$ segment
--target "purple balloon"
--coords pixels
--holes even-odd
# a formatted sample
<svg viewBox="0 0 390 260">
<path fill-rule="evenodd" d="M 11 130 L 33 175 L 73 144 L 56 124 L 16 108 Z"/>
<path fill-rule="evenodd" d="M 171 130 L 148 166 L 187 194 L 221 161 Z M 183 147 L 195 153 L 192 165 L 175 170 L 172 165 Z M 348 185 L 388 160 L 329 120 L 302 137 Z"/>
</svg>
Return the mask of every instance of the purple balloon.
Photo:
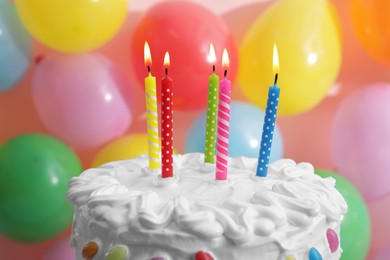
<svg viewBox="0 0 390 260">
<path fill-rule="evenodd" d="M 331 142 L 333 161 L 339 172 L 357 186 L 367 200 L 377 200 L 390 192 L 390 176 L 389 172 L 390 166 L 390 84 L 382 84 L 375 84 L 358 90 L 348 96 L 341 104 L 335 116 L 333 124 Z"/>
<path fill-rule="evenodd" d="M 33 78 L 33 97 L 39 116 L 49 130 L 67 143 L 79 147 L 92 147 L 100 145 L 123 134 L 131 123 L 132 115 L 121 93 L 121 89 L 128 87 L 124 77 L 117 76 L 121 73 L 108 59 L 98 54 L 81 54 L 79 55 L 58 55 L 47 57 L 38 65 Z"/>
<path fill-rule="evenodd" d="M 390 258 L 390 247 L 386 247 L 388 248 L 385 248 L 381 251 L 375 256 L 374 260 L 389 260 Z"/>
<path fill-rule="evenodd" d="M 48 250 L 48 251 L 43 258 L 43 260 L 54 260 L 52 259 L 59 260 L 74 260 L 75 258 L 75 250 L 69 246 L 69 239 L 66 239 L 61 241 L 53 247 Z"/>
</svg>

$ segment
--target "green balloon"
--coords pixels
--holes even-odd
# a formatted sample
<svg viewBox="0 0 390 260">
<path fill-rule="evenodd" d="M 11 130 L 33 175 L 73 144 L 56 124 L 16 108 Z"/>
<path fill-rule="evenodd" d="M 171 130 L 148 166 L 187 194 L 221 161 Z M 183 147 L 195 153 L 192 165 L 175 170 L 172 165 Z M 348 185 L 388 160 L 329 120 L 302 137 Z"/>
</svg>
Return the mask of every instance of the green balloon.
<svg viewBox="0 0 390 260">
<path fill-rule="evenodd" d="M 348 205 L 348 212 L 344 217 L 341 224 L 340 239 L 341 245 L 343 252 L 340 259 L 343 260 L 365 260 L 369 248 L 371 236 L 371 227 L 368 209 L 361 195 L 353 185 L 343 177 L 333 172 L 322 170 L 316 170 L 316 173 L 322 177 L 333 177 L 336 181 L 336 188 L 344 197 Z"/>
<path fill-rule="evenodd" d="M 78 175 L 81 171 L 81 166 L 78 157 L 65 144 L 50 136 L 35 134 L 27 134 L 13 138 L 0 146 L 0 232 L 11 239 L 23 242 L 40 242 L 53 237 L 65 230 L 72 221 L 72 206 L 66 201 L 67 184 L 71 177 Z"/>
</svg>

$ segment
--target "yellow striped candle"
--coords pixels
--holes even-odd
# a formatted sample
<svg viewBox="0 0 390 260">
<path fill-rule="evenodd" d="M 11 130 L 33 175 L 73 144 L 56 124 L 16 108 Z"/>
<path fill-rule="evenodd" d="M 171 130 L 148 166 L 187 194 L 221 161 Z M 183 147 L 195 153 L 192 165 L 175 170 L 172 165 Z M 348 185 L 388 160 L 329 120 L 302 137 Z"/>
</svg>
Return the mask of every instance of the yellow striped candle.
<svg viewBox="0 0 390 260">
<path fill-rule="evenodd" d="M 145 64 L 148 70 L 148 75 L 145 79 L 145 88 L 146 104 L 147 126 L 148 145 L 149 165 L 149 169 L 156 169 L 160 168 L 160 143 L 158 133 L 158 119 L 157 106 L 156 83 L 156 78 L 151 75 L 151 63 L 152 63 L 150 50 L 149 46 L 147 42 L 145 42 L 144 49 L 144 54 Z"/>
</svg>

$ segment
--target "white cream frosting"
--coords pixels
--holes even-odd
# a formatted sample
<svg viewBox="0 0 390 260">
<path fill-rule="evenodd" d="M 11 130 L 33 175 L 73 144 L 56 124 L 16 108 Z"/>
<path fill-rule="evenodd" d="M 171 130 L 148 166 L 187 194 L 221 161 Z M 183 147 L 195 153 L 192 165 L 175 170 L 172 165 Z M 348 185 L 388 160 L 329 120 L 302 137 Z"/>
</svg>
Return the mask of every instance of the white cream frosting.
<svg viewBox="0 0 390 260">
<path fill-rule="evenodd" d="M 160 172 L 148 170 L 148 158 L 144 156 L 130 160 L 109 163 L 95 169 L 86 170 L 78 177 L 74 177 L 69 184 L 68 198 L 75 206 L 75 219 L 72 236 L 72 244 L 76 247 L 78 259 L 81 259 L 81 251 L 84 244 L 92 240 L 99 241 L 104 251 L 108 251 L 111 245 L 124 244 L 128 246 L 131 259 L 149 259 L 155 256 L 163 256 L 168 259 L 192 259 L 197 251 L 206 251 L 216 259 L 253 259 L 253 254 L 259 259 L 285 259 L 289 254 L 299 259 L 308 259 L 308 250 L 314 246 L 321 254 L 324 259 L 340 259 L 341 247 L 335 253 L 331 253 L 326 238 L 326 229 L 331 228 L 339 234 L 340 222 L 347 209 L 346 202 L 335 188 L 335 182 L 333 178 L 324 179 L 315 174 L 312 165 L 307 163 L 296 164 L 293 160 L 283 159 L 270 164 L 267 177 L 255 177 L 257 159 L 241 157 L 229 159 L 228 181 L 215 181 L 215 166 L 203 162 L 203 154 L 194 153 L 174 156 L 174 178 L 161 179 Z M 103 255 L 95 259 L 104 259 Z"/>
</svg>

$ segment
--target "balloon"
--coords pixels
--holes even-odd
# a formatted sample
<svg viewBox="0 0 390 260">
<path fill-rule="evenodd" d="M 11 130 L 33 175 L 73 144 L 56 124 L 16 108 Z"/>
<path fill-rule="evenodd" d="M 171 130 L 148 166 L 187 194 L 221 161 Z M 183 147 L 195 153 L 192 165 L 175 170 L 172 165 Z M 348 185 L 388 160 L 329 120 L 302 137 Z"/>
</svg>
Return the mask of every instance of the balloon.
<svg viewBox="0 0 390 260">
<path fill-rule="evenodd" d="M 102 45 L 111 39 L 118 31 L 124 22 L 127 12 L 127 0 L 86 0 L 80 1 L 58 0 L 54 1 L 40 0 L 16 0 L 15 2 L 20 17 L 25 26 L 35 38 L 49 47 L 59 51 L 75 53 L 89 51 Z"/>
<path fill-rule="evenodd" d="M 232 102 L 231 105 L 229 143 L 229 156 L 234 157 L 239 156 L 243 156 L 255 158 L 259 157 L 259 152 L 264 116 L 264 112 L 255 106 L 242 102 Z M 185 143 L 185 152 L 204 152 L 206 120 L 206 112 L 203 112 L 193 123 L 187 135 Z M 281 133 L 278 127 L 276 125 L 272 145 L 272 149 L 270 157 L 270 161 L 274 161 L 281 158 L 283 154 L 283 143 Z"/>
<path fill-rule="evenodd" d="M 316 170 L 317 174 L 324 178 L 329 177 L 333 177 L 336 181 L 336 189 L 342 194 L 348 205 L 348 212 L 344 217 L 341 224 L 340 238 L 341 245 L 343 252 L 340 259 L 343 260 L 348 260 L 352 259 L 357 260 L 364 260 L 367 254 L 370 245 L 371 227 L 369 213 L 364 201 L 357 189 L 343 177 L 333 172 L 322 170 Z"/>
<path fill-rule="evenodd" d="M 349 92 L 370 83 L 376 82 L 387 81 L 388 79 L 388 69 L 371 58 L 367 52 L 362 47 L 356 36 L 351 20 L 352 20 L 350 7 L 351 1 L 332 1 L 338 10 L 341 24 L 343 40 L 342 53 L 343 54 L 342 61 L 342 66 L 339 77 L 339 85 L 337 94 L 340 96 L 345 95 Z"/>
<path fill-rule="evenodd" d="M 14 6 L 11 1 L 2 1 L 0 3 L 0 79 L 0 92 L 10 89 L 23 77 L 28 68 L 30 63 L 31 47 L 31 40 L 26 30 L 25 30 L 18 17 Z"/>
<path fill-rule="evenodd" d="M 390 258 L 390 247 L 383 249 L 382 251 L 375 256 L 374 260 L 389 260 Z"/>
<path fill-rule="evenodd" d="M 212 65 L 207 61 L 210 43 L 214 45 L 217 56 L 216 68 L 220 72 L 221 64 L 221 59 L 223 48 L 227 48 L 230 60 L 230 66 L 228 74 L 228 79 L 235 80 L 238 63 L 236 47 L 232 36 L 222 19 L 206 9 L 194 3 L 183 1 L 170 1 L 156 4 L 144 14 L 135 30 L 131 45 L 131 54 L 133 62 L 133 68 L 139 81 L 143 84 L 147 71 L 144 64 L 144 42 L 149 41 L 153 63 L 151 72 L 160 80 L 163 76 L 163 59 L 165 51 L 169 51 L 171 61 L 169 73 L 173 79 L 174 103 L 175 109 L 185 110 L 205 108 L 207 103 L 208 79 L 212 72 Z"/>
<path fill-rule="evenodd" d="M 297 161 L 306 161 L 311 163 L 318 168 L 333 169 L 334 165 L 331 154 L 331 126 L 337 110 L 344 98 L 357 89 L 363 87 L 369 83 L 381 81 L 387 81 L 389 74 L 386 68 L 377 63 L 370 58 L 359 45 L 354 34 L 349 14 L 349 1 L 331 1 L 337 6 L 342 24 L 343 44 L 343 58 L 342 67 L 337 81 L 330 90 L 327 97 L 320 103 L 312 109 L 299 115 L 293 116 L 284 116 L 278 117 L 277 121 L 280 129 L 288 129 L 288 131 L 283 131 L 284 157 L 293 158 Z M 304 145 L 301 144 L 304 139 Z"/>
<path fill-rule="evenodd" d="M 331 141 L 332 157 L 335 165 L 341 174 L 350 180 L 362 193 L 366 200 L 374 200 L 379 198 L 390 192 L 390 175 L 388 171 L 390 164 L 389 156 L 390 152 L 390 102 L 390 84 L 374 84 L 356 91 L 349 95 L 341 104 L 333 121 Z"/>
<path fill-rule="evenodd" d="M 91 167 L 97 167 L 103 164 L 108 162 L 121 160 L 138 157 L 139 155 L 148 153 L 148 140 L 146 134 L 131 134 L 118 139 L 110 143 L 101 149 L 93 161 Z"/>
<path fill-rule="evenodd" d="M 379 200 L 372 201 L 367 204 L 369 209 L 372 226 L 372 236 L 370 248 L 370 254 L 368 259 L 372 259 L 375 255 L 383 249 L 389 246 L 390 236 L 389 229 L 390 231 L 390 222 L 388 221 L 390 218 L 390 194 L 386 195 L 388 196 L 382 198 Z"/>
<path fill-rule="evenodd" d="M 54 260 L 52 259 L 59 260 L 75 260 L 75 249 L 69 246 L 69 238 L 68 238 L 61 241 L 54 246 L 55 247 L 50 248 L 43 258 L 43 260 Z"/>
<path fill-rule="evenodd" d="M 105 163 L 115 161 L 128 159 L 137 157 L 140 155 L 148 153 L 148 138 L 146 134 L 130 134 L 113 141 L 101 149 L 94 159 L 91 167 L 97 167 Z M 178 153 L 177 152 L 174 148 L 174 153 Z"/>
<path fill-rule="evenodd" d="M 330 2 L 325 0 L 281 0 L 276 2 L 257 19 L 246 35 L 240 48 L 240 65 L 238 79 L 244 96 L 251 102 L 265 108 L 267 98 L 268 86 L 274 82 L 273 61 L 273 44 L 276 43 L 279 52 L 280 70 L 278 85 L 281 89 L 280 101 L 278 111 L 282 115 L 291 115 L 304 112 L 312 108 L 322 100 L 334 82 L 339 71 L 341 60 L 341 51 L 338 27 L 338 23 L 334 18 L 333 10 Z"/>
<path fill-rule="evenodd" d="M 33 93 L 34 103 L 40 117 L 48 129 L 68 143 L 80 147 L 91 147 L 100 145 L 123 134 L 131 122 L 132 116 L 119 90 L 125 83 L 116 75 L 120 72 L 112 63 L 102 56 L 97 54 L 81 54 L 79 55 L 58 55 L 45 58 L 38 66 L 33 79 Z"/>
<path fill-rule="evenodd" d="M 390 48 L 387 43 L 390 39 L 390 33 L 388 15 L 390 8 L 390 4 L 388 1 L 378 0 L 351 0 L 350 2 L 352 21 L 356 35 L 366 51 L 376 60 L 388 67 L 390 66 Z"/>
<path fill-rule="evenodd" d="M 77 156 L 66 146 L 58 140 L 46 135 L 26 134 L 14 138 L 8 141 L 0 147 L 0 232 L 11 239 L 26 242 L 37 242 L 46 240 L 55 236 L 63 231 L 72 221 L 72 208 L 66 200 L 67 184 L 71 177 L 78 175 L 82 170 Z"/>
</svg>

